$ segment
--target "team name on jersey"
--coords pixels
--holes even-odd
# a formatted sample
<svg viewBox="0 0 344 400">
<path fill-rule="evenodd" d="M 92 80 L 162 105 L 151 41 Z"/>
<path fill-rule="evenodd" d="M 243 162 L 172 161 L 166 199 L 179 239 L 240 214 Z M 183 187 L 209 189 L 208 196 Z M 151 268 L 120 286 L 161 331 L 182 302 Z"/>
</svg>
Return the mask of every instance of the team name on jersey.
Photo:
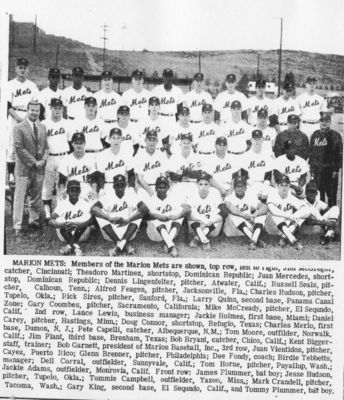
<svg viewBox="0 0 344 400">
<path fill-rule="evenodd" d="M 164 207 L 160 206 L 157 207 L 157 210 L 163 214 L 168 213 L 172 211 L 172 206 L 170 204 L 166 204 Z"/>
<path fill-rule="evenodd" d="M 226 171 L 231 169 L 232 167 L 230 163 L 226 163 L 224 166 L 218 165 L 215 167 L 214 173 L 216 173 L 214 174 Z"/>
<path fill-rule="evenodd" d="M 85 101 L 85 95 L 83 95 L 85 94 L 81 95 L 81 97 L 78 97 L 74 95 L 72 96 L 70 96 L 69 100 L 69 104 L 75 103 L 83 101 Z"/>
<path fill-rule="evenodd" d="M 50 137 L 57 135 L 64 134 L 65 132 L 65 130 L 62 126 L 59 130 L 49 129 L 47 131 L 47 136 Z"/>
<path fill-rule="evenodd" d="M 244 134 L 244 130 L 245 129 L 241 128 L 240 129 L 236 131 L 235 129 L 230 130 L 228 135 L 226 136 L 231 137 L 239 135 Z"/>
<path fill-rule="evenodd" d="M 128 205 L 126 201 L 122 201 L 124 202 L 120 205 L 116 204 L 115 203 L 112 209 L 112 212 L 120 212 L 128 208 Z"/>
<path fill-rule="evenodd" d="M 181 140 L 181 135 L 184 133 L 178 133 L 178 134 L 175 138 L 176 141 Z M 187 132 L 187 134 L 191 134 L 192 136 L 192 133 L 191 132 Z"/>
<path fill-rule="evenodd" d="M 133 137 L 129 134 L 126 134 L 123 138 L 124 141 L 129 140 L 133 139 L 131 138 Z"/>
<path fill-rule="evenodd" d="M 263 139 L 266 141 L 270 141 L 271 139 L 270 135 L 267 134 Z"/>
<path fill-rule="evenodd" d="M 116 99 L 112 98 L 111 100 L 103 99 L 102 100 L 99 106 L 99 108 L 107 107 L 112 105 L 116 105 L 117 104 Z"/>
<path fill-rule="evenodd" d="M 70 211 L 66 212 L 65 216 L 65 220 L 70 220 L 81 217 L 83 214 L 82 210 L 77 210 L 79 211 L 75 212 Z"/>
<path fill-rule="evenodd" d="M 289 113 L 291 113 L 295 111 L 295 110 L 294 106 L 286 107 L 288 106 L 283 106 L 281 109 L 280 114 Z"/>
<path fill-rule="evenodd" d="M 246 203 L 244 204 L 240 207 L 241 206 L 237 205 L 236 208 L 239 209 L 239 211 L 244 212 L 249 210 L 249 208 L 247 204 Z"/>
<path fill-rule="evenodd" d="M 297 173 L 301 172 L 301 168 L 298 164 L 296 167 L 291 168 L 290 166 L 286 166 L 285 170 L 285 174 L 289 175 L 289 174 L 293 173 Z"/>
<path fill-rule="evenodd" d="M 160 126 L 159 128 L 158 126 L 154 128 L 146 127 L 145 127 L 143 131 L 143 135 L 145 135 L 150 131 L 152 131 L 158 134 L 160 132 L 161 132 Z"/>
<path fill-rule="evenodd" d="M 319 147 L 323 146 L 327 146 L 328 143 L 326 138 L 320 139 L 321 138 L 316 138 L 314 141 L 314 146 L 319 146 Z"/>
<path fill-rule="evenodd" d="M 155 162 L 151 164 L 150 162 L 145 163 L 143 170 L 143 172 L 157 168 L 161 166 L 161 164 L 158 160 L 156 161 Z"/>
<path fill-rule="evenodd" d="M 207 103 L 205 101 L 203 98 L 201 101 L 195 100 L 192 101 L 190 105 L 190 109 L 192 107 L 196 107 L 201 106 Z"/>
<path fill-rule="evenodd" d="M 253 110 L 253 113 L 257 113 L 259 109 L 261 109 L 268 110 L 268 106 L 266 105 L 263 106 L 263 107 L 259 105 L 256 105 Z"/>
<path fill-rule="evenodd" d="M 206 207 L 202 207 L 200 204 L 197 208 L 197 212 L 202 215 L 205 214 L 207 214 L 211 212 L 211 206 L 209 205 L 204 206 Z"/>
<path fill-rule="evenodd" d="M 30 94 L 32 93 L 30 89 L 28 88 L 23 90 L 21 89 L 17 89 L 14 95 L 15 98 L 18 97 Z"/>
<path fill-rule="evenodd" d="M 254 168 L 265 167 L 266 165 L 264 160 L 262 160 L 259 162 L 258 162 L 254 160 L 253 160 L 249 163 L 248 167 L 249 169 Z"/>
<path fill-rule="evenodd" d="M 71 177 L 86 174 L 90 171 L 89 169 L 85 164 L 82 168 L 74 167 L 70 169 L 69 177 Z M 85 181 L 85 176 L 84 179 Z M 87 182 L 87 177 L 86 180 Z"/>
<path fill-rule="evenodd" d="M 122 159 L 116 163 L 112 161 L 108 162 L 107 167 L 106 165 L 105 171 L 113 170 L 114 169 L 119 168 L 125 165 L 123 160 Z"/>
<path fill-rule="evenodd" d="M 306 101 L 303 106 L 303 108 L 314 107 L 312 106 L 317 106 L 321 103 L 317 102 L 319 101 L 315 99 L 313 102 L 310 102 L 310 100 Z"/>
<path fill-rule="evenodd" d="M 223 106 L 223 109 L 228 108 L 230 108 L 231 102 L 230 101 L 226 101 Z"/>
<path fill-rule="evenodd" d="M 163 97 L 160 99 L 160 103 L 166 105 L 175 103 L 175 99 L 172 97 L 169 98 Z"/>
<path fill-rule="evenodd" d="M 215 131 L 212 129 L 208 130 L 210 131 L 201 130 L 199 134 L 199 138 L 215 135 Z"/>
<path fill-rule="evenodd" d="M 81 133 L 85 134 L 90 133 L 99 132 L 99 127 L 96 125 L 94 125 L 91 129 L 87 124 L 85 127 L 84 125 L 81 131 Z"/>
<path fill-rule="evenodd" d="M 279 209 L 285 211 L 293 210 L 293 206 L 289 203 L 288 203 L 284 206 L 281 205 L 283 204 L 278 204 L 277 207 Z"/>
<path fill-rule="evenodd" d="M 190 169 L 188 170 L 193 170 L 196 165 L 199 167 L 200 167 L 200 163 L 195 164 L 191 162 L 186 166 L 184 164 L 181 168 L 184 173 L 186 171 L 184 170 Z"/>
<path fill-rule="evenodd" d="M 135 99 L 132 99 L 130 106 L 131 107 L 135 106 L 139 106 L 147 103 L 147 99 L 145 98 L 143 98 L 139 100 L 137 98 L 133 98 Z"/>
</svg>

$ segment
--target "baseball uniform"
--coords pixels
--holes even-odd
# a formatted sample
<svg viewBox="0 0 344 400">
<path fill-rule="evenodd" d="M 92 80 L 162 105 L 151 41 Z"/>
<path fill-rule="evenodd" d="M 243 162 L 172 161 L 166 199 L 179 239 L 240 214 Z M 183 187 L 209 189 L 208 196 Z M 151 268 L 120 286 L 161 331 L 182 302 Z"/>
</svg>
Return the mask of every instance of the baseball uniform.
<svg viewBox="0 0 344 400">
<path fill-rule="evenodd" d="M 220 113 L 220 120 L 221 124 L 227 123 L 232 120 L 231 107 L 231 103 L 234 101 L 238 101 L 241 103 L 242 111 L 248 110 L 247 100 L 246 96 L 242 93 L 235 90 L 233 94 L 229 93 L 227 90 L 218 94 L 214 102 L 214 109 Z"/>
<path fill-rule="evenodd" d="M 85 107 L 84 109 L 85 99 L 90 96 L 90 92 L 83 86 L 79 89 L 74 89 L 72 85 L 67 87 L 63 90 L 63 103 L 67 108 L 67 112 L 68 118 L 73 119 L 77 119 L 85 117 Z"/>
<path fill-rule="evenodd" d="M 212 122 L 208 124 L 203 122 L 195 125 L 193 130 L 194 134 L 193 139 L 194 145 L 196 145 L 196 152 L 207 155 L 215 152 L 215 144 L 216 138 L 223 135 L 223 129 L 216 123 Z"/>
<path fill-rule="evenodd" d="M 291 97 L 286 100 L 283 95 L 274 100 L 274 108 L 275 112 L 278 117 L 278 121 L 280 126 L 281 126 L 282 131 L 288 125 L 287 123 L 287 119 L 289 115 L 296 115 L 300 116 L 301 112 L 299 105 L 298 100 Z"/>
<path fill-rule="evenodd" d="M 291 184 L 298 184 L 300 177 L 305 174 L 309 171 L 309 166 L 307 162 L 302 158 L 298 156 L 295 156 L 294 160 L 288 159 L 286 155 L 284 154 L 275 159 L 273 162 L 273 169 L 278 171 L 282 174 L 286 174 L 289 177 Z"/>
<path fill-rule="evenodd" d="M 102 89 L 92 95 L 96 98 L 98 107 L 97 113 L 97 117 L 102 119 L 105 123 L 114 123 L 117 119 L 117 111 L 119 106 L 123 104 L 123 100 L 121 96 L 114 91 L 108 92 Z"/>
<path fill-rule="evenodd" d="M 316 93 L 311 95 L 307 93 L 303 93 L 297 97 L 297 100 L 300 108 L 301 114 L 301 119 L 300 130 L 307 135 L 309 139 L 314 132 L 319 129 L 319 120 L 320 112 L 326 111 L 327 107 L 325 99 L 321 96 Z"/>
<path fill-rule="evenodd" d="M 75 132 L 79 132 L 84 134 L 86 139 L 86 143 L 85 150 L 87 152 L 96 153 L 102 151 L 103 149 L 102 139 L 106 138 L 109 128 L 104 121 L 97 117 L 93 119 L 86 118 L 84 109 L 84 116 L 77 119 L 71 123 L 72 128 L 71 132 L 70 141 L 72 136 Z"/>
<path fill-rule="evenodd" d="M 240 154 L 245 152 L 248 146 L 246 142 L 251 140 L 251 135 L 252 127 L 243 120 L 241 120 L 237 123 L 231 120 L 231 121 L 227 122 L 225 126 L 223 126 L 223 135 L 227 138 L 228 142 L 228 152 L 235 154 Z"/>
<path fill-rule="evenodd" d="M 123 104 L 130 108 L 130 115 L 131 119 L 138 122 L 143 118 L 147 117 L 148 113 L 148 101 L 151 96 L 151 92 L 143 88 L 139 93 L 132 88 L 126 91 L 122 94 L 122 98 Z"/>
<path fill-rule="evenodd" d="M 129 121 L 127 127 L 122 127 L 117 123 L 110 124 L 104 128 L 107 128 L 106 138 L 106 142 L 110 143 L 109 138 L 109 134 L 111 129 L 116 128 L 121 130 L 123 140 L 121 145 L 122 149 L 126 151 L 129 155 L 130 156 L 132 155 L 134 150 L 133 147 L 134 145 L 139 143 L 140 142 L 138 125 L 137 123 L 133 123 Z"/>
<path fill-rule="evenodd" d="M 274 104 L 273 100 L 267 97 L 259 98 L 256 96 L 254 96 L 247 99 L 247 107 L 249 111 L 248 120 L 249 124 L 253 126 L 257 126 L 257 113 L 259 109 L 263 109 L 267 110 L 269 116 L 273 115 L 275 113 L 274 108 Z"/>
<path fill-rule="evenodd" d="M 39 92 L 38 99 L 39 103 L 41 103 L 45 109 L 44 114 L 45 120 L 49 120 L 51 117 L 51 101 L 54 97 L 63 101 L 63 91 L 59 88 L 55 91 L 54 91 L 49 87 L 43 89 Z"/>
<path fill-rule="evenodd" d="M 183 101 L 184 105 L 188 107 L 190 111 L 190 123 L 198 123 L 203 121 L 202 112 L 202 106 L 205 104 L 213 104 L 213 100 L 209 92 L 203 90 L 200 92 L 196 92 L 196 90 L 192 90 L 183 95 Z"/>
<path fill-rule="evenodd" d="M 152 95 L 158 97 L 160 101 L 160 115 L 168 118 L 175 119 L 175 115 L 177 112 L 177 108 L 178 104 L 182 103 L 183 99 L 183 93 L 181 89 L 173 84 L 170 91 L 166 91 L 163 85 L 157 85 L 152 91 Z"/>
</svg>

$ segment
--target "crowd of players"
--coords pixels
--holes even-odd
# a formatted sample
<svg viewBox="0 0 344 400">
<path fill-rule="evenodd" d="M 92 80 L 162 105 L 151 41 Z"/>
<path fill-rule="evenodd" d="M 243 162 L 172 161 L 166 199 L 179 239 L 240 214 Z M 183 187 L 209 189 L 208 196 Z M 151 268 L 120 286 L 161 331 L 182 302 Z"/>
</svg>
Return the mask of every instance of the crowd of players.
<svg viewBox="0 0 344 400">
<path fill-rule="evenodd" d="M 15 186 L 13 220 L 17 236 L 21 236 L 25 196 L 29 189 L 30 229 L 42 229 L 37 211 L 42 199 L 47 222 L 67 244 L 60 250 L 62 254 L 82 255 L 79 243 L 88 239 L 92 227 L 98 227 L 105 240 L 115 242 L 109 255 L 134 254 L 134 247 L 130 244 L 141 226 L 147 226 L 147 235 L 150 240 L 163 243 L 165 251 L 175 258 L 179 253 L 175 242 L 183 222 L 190 233 L 189 247 L 202 246 L 205 251 L 211 249 L 210 237 L 216 237 L 222 231 L 227 236 L 246 235 L 250 249 L 267 246 L 260 238 L 263 229 L 280 234 L 280 246 L 292 245 L 301 251 L 300 231 L 305 221 L 322 226 L 321 244 L 326 244 L 334 238 L 340 210 L 337 204 L 338 173 L 342 166 L 342 136 L 331 128 L 331 113 L 327 110 L 325 100 L 316 93 L 316 78 L 309 76 L 306 81 L 306 92 L 296 98 L 293 83 L 285 82 L 282 96 L 272 99 L 265 95 L 266 81 L 256 81 L 256 94 L 250 99 L 236 89 L 236 76 L 230 73 L 226 78 L 226 89 L 214 99 L 203 87 L 204 75 L 196 72 L 193 79 L 193 90 L 185 94 L 173 82 L 173 70 L 163 70 L 163 84 L 149 91 L 144 88 L 143 73 L 136 69 L 132 74 L 132 88 L 120 95 L 114 91 L 112 71 L 104 71 L 101 75 L 101 90 L 93 93 L 83 86 L 84 74 L 83 68 L 75 67 L 72 72 L 72 86 L 59 90 L 60 70 L 52 67 L 49 72 L 49 87 L 39 91 L 36 85 L 28 79 L 29 61 L 21 57 L 17 62 L 15 78 L 9 82 L 7 90 L 9 143 L 7 157 L 9 184 Z M 31 129 L 37 137 L 37 124 L 46 138 L 46 145 L 41 157 L 28 166 L 24 188 L 16 167 L 18 161 L 22 162 L 25 135 Z M 35 170 L 44 178 L 33 186 Z M 55 191 L 57 199 L 56 207 L 52 210 Z M 267 217 L 271 220 L 270 229 L 266 225 Z M 31 122 L 24 130 L 25 121 Z"/>
</svg>

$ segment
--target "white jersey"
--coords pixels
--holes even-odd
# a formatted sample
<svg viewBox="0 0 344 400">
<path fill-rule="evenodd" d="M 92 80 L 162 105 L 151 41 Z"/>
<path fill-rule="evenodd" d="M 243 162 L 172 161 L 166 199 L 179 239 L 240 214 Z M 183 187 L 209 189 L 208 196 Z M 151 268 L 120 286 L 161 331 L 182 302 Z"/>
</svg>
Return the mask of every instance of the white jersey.
<svg viewBox="0 0 344 400">
<path fill-rule="evenodd" d="M 118 123 L 108 124 L 107 123 L 106 129 L 107 127 L 106 140 L 109 144 L 110 142 L 110 137 L 109 139 L 110 130 L 114 128 L 117 128 L 121 130 L 123 140 L 121 145 L 124 151 L 124 148 L 131 156 L 133 153 L 133 147 L 134 145 L 139 143 L 139 134 L 138 125 L 137 123 L 133 123 L 129 121 L 127 126 L 126 128 L 120 127 Z"/>
<path fill-rule="evenodd" d="M 7 101 L 11 103 L 17 114 L 22 118 L 26 117 L 28 103 L 32 100 L 38 100 L 39 96 L 39 91 L 37 85 L 32 81 L 27 79 L 23 82 L 21 82 L 15 78 L 11 80 L 7 83 L 7 87 L 6 91 Z"/>
<path fill-rule="evenodd" d="M 289 191 L 287 196 L 286 198 L 282 198 L 279 194 L 277 189 L 273 189 L 269 191 L 269 194 L 267 200 L 267 204 L 273 204 L 279 209 L 285 212 L 289 215 L 292 215 L 293 213 L 304 205 L 304 202 L 295 196 Z"/>
<path fill-rule="evenodd" d="M 227 154 L 226 154 L 224 158 L 220 158 L 215 153 L 204 158 L 204 162 L 205 166 L 204 169 L 218 182 L 220 186 L 224 187 L 226 189 L 231 187 L 232 177 L 233 173 L 234 173 L 238 170 L 236 158 Z"/>
<path fill-rule="evenodd" d="M 107 131 L 109 128 L 105 125 L 104 121 L 99 118 L 95 118 L 91 120 L 85 117 L 76 119 L 75 121 L 72 121 L 72 126 L 71 137 L 75 132 L 84 133 L 86 141 L 85 151 L 98 151 L 103 149 L 103 146 L 101 140 L 106 137 Z M 71 142 L 72 137 L 68 138 Z"/>
<path fill-rule="evenodd" d="M 105 121 L 113 121 L 117 120 L 117 111 L 119 106 L 123 104 L 123 99 L 119 94 L 114 91 L 108 93 L 103 90 L 100 90 L 92 95 L 96 98 L 98 107 L 97 116 Z"/>
<path fill-rule="evenodd" d="M 202 113 L 202 106 L 205 104 L 213 104 L 213 100 L 209 92 L 202 90 L 199 94 L 194 90 L 188 91 L 183 97 L 183 102 L 190 110 L 190 122 L 200 122 L 203 120 Z"/>
<path fill-rule="evenodd" d="M 323 219 L 322 213 L 330 208 L 326 205 L 328 204 L 322 201 L 318 198 L 317 197 L 312 205 L 307 199 L 304 199 L 305 204 L 308 206 L 311 211 L 311 215 L 317 220 L 322 221 Z"/>
<path fill-rule="evenodd" d="M 243 112 L 248 108 L 246 96 L 242 93 L 235 90 L 233 94 L 230 94 L 227 90 L 218 94 L 214 102 L 214 109 L 220 113 L 220 119 L 221 123 L 226 123 L 232 120 L 231 105 L 232 101 L 240 101 Z"/>
<path fill-rule="evenodd" d="M 314 122 L 319 121 L 320 116 L 320 112 L 326 111 L 327 109 L 326 103 L 324 98 L 319 95 L 315 93 L 312 95 L 306 94 L 308 93 L 304 93 L 296 97 L 301 111 L 301 120 L 304 121 Z"/>
<path fill-rule="evenodd" d="M 186 127 L 181 126 L 179 122 L 176 122 L 171 126 L 169 138 L 169 142 L 171 145 L 171 151 L 172 153 L 176 153 L 180 152 L 179 147 L 181 140 L 181 136 L 185 134 L 191 134 L 194 139 L 195 129 L 196 131 L 195 125 L 190 124 Z"/>
<path fill-rule="evenodd" d="M 38 101 L 42 104 L 45 109 L 44 116 L 46 120 L 51 118 L 51 101 L 54 97 L 63 101 L 63 91 L 59 88 L 55 91 L 54 91 L 49 87 L 42 89 L 39 93 Z"/>
<path fill-rule="evenodd" d="M 179 150 L 179 153 L 172 154 L 168 161 L 167 166 L 167 170 L 173 172 L 180 174 L 183 174 L 186 170 L 191 171 L 197 171 L 203 169 L 202 162 L 198 154 L 196 154 L 191 151 L 189 155 L 186 157 L 183 156 Z M 196 178 L 183 177 L 182 181 L 196 181 Z"/>
<path fill-rule="evenodd" d="M 167 191 L 167 195 L 165 199 L 160 199 L 156 193 L 148 199 L 146 200 L 146 204 L 150 211 L 155 214 L 161 214 L 165 215 L 174 214 L 179 214 L 182 210 L 182 206 L 183 202 L 180 196 L 175 192 L 170 189 Z"/>
<path fill-rule="evenodd" d="M 168 124 L 166 123 L 166 119 L 160 116 L 159 115 L 157 119 L 153 119 L 148 116 L 141 120 L 137 125 L 137 129 L 138 137 L 139 142 L 142 147 L 146 147 L 145 141 L 147 132 L 150 131 L 156 132 L 158 140 L 157 149 L 163 147 L 162 139 L 168 138 L 169 134 Z"/>
<path fill-rule="evenodd" d="M 70 180 L 76 180 L 80 182 L 84 185 L 90 183 L 90 175 L 96 171 L 96 167 L 94 155 L 85 153 L 83 157 L 79 158 L 76 158 L 73 153 L 72 153 L 62 158 L 61 162 L 59 166 L 59 172 Z"/>
<path fill-rule="evenodd" d="M 237 197 L 234 191 L 230 194 L 226 196 L 224 201 L 230 203 L 241 212 L 251 214 L 253 214 L 257 209 L 259 201 L 257 196 L 255 192 L 250 190 L 248 187 L 242 199 L 238 197 Z"/>
<path fill-rule="evenodd" d="M 197 146 L 196 151 L 202 153 L 213 153 L 215 150 L 215 144 L 216 138 L 223 135 L 223 129 L 216 123 L 212 122 L 208 124 L 201 122 L 201 123 L 194 125 L 194 134 L 193 143 Z"/>
<path fill-rule="evenodd" d="M 187 196 L 186 200 L 186 204 L 191 207 L 191 217 L 194 218 L 205 219 L 210 221 L 214 221 L 218 217 L 219 211 L 219 205 L 223 203 L 221 196 L 218 190 L 214 188 L 210 187 L 208 195 L 204 198 L 200 197 L 199 193 L 195 194 L 194 191 L 191 196 Z"/>
<path fill-rule="evenodd" d="M 138 93 L 132 88 L 123 93 L 122 96 L 123 104 L 128 106 L 130 109 L 130 115 L 131 119 L 139 121 L 144 118 L 148 115 L 148 104 L 149 98 L 153 95 L 149 90 L 143 89 Z"/>
<path fill-rule="evenodd" d="M 259 153 L 256 153 L 251 149 L 242 155 L 240 162 L 240 167 L 247 171 L 249 177 L 250 183 L 264 182 L 265 173 L 269 172 L 273 170 L 273 163 L 274 161 L 271 154 L 263 150 Z"/>
<path fill-rule="evenodd" d="M 264 147 L 271 152 L 274 146 L 276 139 L 277 133 L 275 129 L 268 126 L 264 129 L 258 128 L 253 128 L 251 132 L 251 134 L 254 129 L 259 129 L 262 131 L 263 135 L 264 143 Z"/>
<path fill-rule="evenodd" d="M 63 103 L 67 108 L 67 115 L 72 119 L 76 119 L 84 117 L 85 113 L 85 108 L 84 103 L 86 98 L 93 94 L 87 90 L 84 86 L 77 90 L 72 87 L 74 86 L 69 86 L 63 90 Z"/>
<path fill-rule="evenodd" d="M 274 100 L 274 108 L 275 112 L 278 117 L 279 124 L 283 125 L 287 125 L 287 120 L 288 116 L 293 114 L 296 115 L 300 116 L 301 112 L 299 105 L 298 100 L 291 97 L 287 100 L 282 96 L 281 96 Z"/>
<path fill-rule="evenodd" d="M 68 140 L 70 136 L 71 125 L 69 120 L 62 118 L 61 120 L 56 122 L 50 119 L 47 119 L 42 122 L 45 125 L 47 134 L 47 140 L 49 149 L 49 153 L 53 155 L 63 153 L 69 152 L 69 147 Z"/>
<path fill-rule="evenodd" d="M 127 187 L 122 198 L 119 198 L 116 194 L 115 190 L 112 187 L 99 201 L 103 206 L 103 211 L 107 214 L 126 219 L 130 217 L 135 213 L 137 209 L 137 205 L 139 201 L 137 196 L 133 188 L 129 188 Z"/>
<path fill-rule="evenodd" d="M 113 182 L 113 177 L 119 174 L 126 176 L 127 171 L 133 168 L 133 157 L 129 156 L 127 152 L 121 149 L 116 155 L 112 151 L 110 147 L 102 152 L 96 155 L 96 165 L 97 171 L 105 174 L 105 183 L 112 184 Z"/>
<path fill-rule="evenodd" d="M 273 164 L 273 168 L 283 174 L 287 174 L 292 184 L 297 184 L 301 176 L 309 171 L 309 164 L 301 157 L 295 156 L 294 160 L 289 160 L 285 154 L 283 154 L 275 159 Z"/>
<path fill-rule="evenodd" d="M 227 137 L 228 145 L 228 151 L 235 153 L 242 153 L 246 151 L 247 147 L 247 141 L 251 140 L 251 133 L 252 127 L 243 120 L 236 123 L 232 120 L 223 126 L 223 132 L 225 137 Z"/>
<path fill-rule="evenodd" d="M 249 116 L 248 120 L 249 124 L 255 126 L 257 123 L 257 114 L 258 110 L 263 109 L 267 110 L 269 116 L 273 115 L 275 113 L 274 108 L 274 103 L 272 99 L 267 97 L 264 97 L 261 99 L 256 96 L 252 96 L 254 97 L 250 97 L 247 101 L 247 106 L 250 111 L 249 112 Z"/>
<path fill-rule="evenodd" d="M 91 204 L 80 197 L 79 197 L 78 201 L 74 204 L 71 203 L 68 197 L 66 199 L 62 199 L 57 201 L 57 205 L 53 213 L 59 217 L 69 222 L 85 222 L 91 218 L 90 207 L 91 209 Z"/>
<path fill-rule="evenodd" d="M 183 99 L 183 93 L 181 89 L 173 84 L 170 91 L 166 91 L 163 85 L 157 85 L 152 91 L 152 95 L 158 97 L 160 101 L 160 114 L 164 114 L 172 116 L 177 113 L 177 108 L 178 104 L 182 103 Z"/>
<path fill-rule="evenodd" d="M 168 160 L 164 153 L 158 150 L 156 150 L 153 154 L 149 154 L 146 150 L 144 150 L 137 153 L 133 160 L 135 173 L 142 175 L 144 179 L 148 185 L 155 185 L 156 179 L 160 176 L 165 174 L 167 170 L 167 162 Z"/>
</svg>

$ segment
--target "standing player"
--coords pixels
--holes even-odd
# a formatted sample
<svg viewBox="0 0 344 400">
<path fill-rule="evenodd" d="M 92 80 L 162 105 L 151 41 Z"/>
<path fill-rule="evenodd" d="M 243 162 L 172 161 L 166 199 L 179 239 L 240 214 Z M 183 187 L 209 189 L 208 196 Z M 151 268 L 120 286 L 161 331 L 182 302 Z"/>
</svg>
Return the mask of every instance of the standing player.
<svg viewBox="0 0 344 400">
<path fill-rule="evenodd" d="M 63 102 L 67 109 L 67 114 L 68 118 L 73 120 L 76 119 L 84 117 L 84 106 L 85 100 L 90 94 L 87 89 L 83 86 L 84 76 L 84 70 L 80 67 L 75 67 L 72 71 L 72 85 L 67 87 L 63 91 Z"/>
<path fill-rule="evenodd" d="M 169 141 L 171 154 L 172 153 L 178 152 L 179 146 L 181 139 L 182 135 L 189 135 L 194 136 L 193 134 L 196 129 L 196 126 L 190 124 L 190 111 L 188 107 L 184 106 L 180 106 L 178 109 L 178 121 L 171 124 L 171 128 L 168 128 L 169 132 Z"/>
<path fill-rule="evenodd" d="M 63 91 L 59 89 L 60 76 L 61 76 L 59 68 L 50 68 L 48 76 L 49 83 L 49 87 L 41 90 L 39 94 L 38 100 L 43 107 L 42 114 L 45 120 L 49 120 L 51 116 L 51 99 L 57 99 L 62 100 L 63 96 Z"/>
<path fill-rule="evenodd" d="M 208 92 L 203 89 L 203 85 L 204 77 L 203 73 L 195 73 L 193 79 L 193 89 L 185 94 L 183 98 L 183 104 L 190 109 L 190 123 L 195 124 L 199 123 L 203 121 L 203 117 L 202 115 L 203 111 L 202 107 L 206 104 L 213 105 L 213 100 L 209 92 Z"/>
<path fill-rule="evenodd" d="M 60 250 L 60 255 L 69 255 L 82 256 L 82 251 L 80 248 L 79 243 L 87 240 L 90 234 L 90 227 L 92 219 L 90 212 L 90 204 L 81 198 L 80 197 L 81 188 L 80 187 L 80 182 L 76 180 L 70 180 L 67 184 L 67 198 L 58 200 L 57 205 L 49 222 L 50 227 L 56 228 L 57 234 L 60 240 L 67 242 L 67 245 Z"/>
<path fill-rule="evenodd" d="M 151 93 L 143 87 L 143 72 L 137 69 L 132 72 L 132 88 L 124 92 L 122 96 L 123 103 L 130 108 L 130 113 L 132 122 L 138 122 L 143 118 L 147 116 L 148 110 L 148 101 L 151 96 Z"/>
<path fill-rule="evenodd" d="M 269 151 L 273 152 L 272 151 L 274 147 L 276 138 L 276 130 L 268 125 L 269 118 L 268 117 L 268 112 L 267 110 L 262 108 L 258 110 L 257 115 L 257 129 L 262 131 L 264 142 L 267 146 L 264 146 L 269 148 Z"/>
<path fill-rule="evenodd" d="M 171 69 L 168 68 L 164 70 L 162 75 L 163 79 L 163 84 L 155 87 L 152 92 L 153 95 L 159 98 L 160 102 L 160 115 L 172 121 L 175 120 L 175 117 L 178 110 L 179 104 L 181 104 L 183 100 L 183 94 L 182 90 L 178 87 L 172 84 L 174 74 Z"/>
<path fill-rule="evenodd" d="M 19 58 L 15 69 L 16 77 L 8 82 L 6 91 L 7 97 L 7 108 L 8 112 L 7 129 L 8 134 L 7 147 L 7 165 L 9 177 L 9 183 L 14 186 L 15 180 L 14 176 L 15 162 L 15 154 L 13 144 L 13 130 L 15 125 L 23 121 L 27 114 L 27 107 L 29 102 L 33 100 L 37 100 L 39 95 L 39 91 L 36 84 L 27 78 L 29 73 L 29 61 L 25 58 Z"/>
<path fill-rule="evenodd" d="M 310 142 L 310 155 L 309 160 L 310 168 L 310 172 L 319 188 L 321 200 L 325 201 L 325 193 L 328 200 L 329 207 L 336 206 L 337 202 L 338 177 L 340 168 L 342 168 L 343 150 L 343 143 L 341 135 L 337 132 L 331 129 L 331 117 L 330 113 L 323 113 L 320 118 L 320 130 L 315 131 L 312 136 Z"/>
<path fill-rule="evenodd" d="M 243 119 L 247 119 L 247 100 L 246 96 L 242 93 L 236 90 L 236 76 L 233 74 L 228 74 L 225 83 L 228 90 L 219 93 L 215 100 L 214 104 L 215 114 L 215 121 L 223 124 L 228 122 L 232 120 L 231 106 L 232 102 L 236 101 L 240 103 L 242 107 Z"/>
<path fill-rule="evenodd" d="M 51 106 L 51 110 L 49 111 L 50 117 L 44 120 L 43 124 L 44 124 L 46 128 L 49 151 L 49 155 L 46 166 L 43 184 L 42 198 L 47 221 L 51 218 L 51 207 L 54 187 L 58 182 L 59 173 L 58 175 L 59 166 L 63 157 L 66 156 L 69 151 L 68 137 L 70 137 L 70 121 L 63 118 L 63 104 L 61 100 L 53 98 L 50 102 Z"/>
<path fill-rule="evenodd" d="M 101 75 L 101 90 L 100 90 L 93 94 L 97 101 L 98 107 L 98 112 L 97 116 L 102 119 L 106 123 L 110 123 L 112 124 L 116 122 L 118 108 L 123 102 L 122 98 L 119 94 L 114 91 L 113 84 L 113 77 L 111 71 L 103 71 Z"/>
<path fill-rule="evenodd" d="M 95 216 L 100 227 L 104 240 L 115 242 L 115 247 L 109 251 L 109 256 L 117 256 L 123 253 L 130 255 L 135 254 L 135 249 L 128 242 L 134 239 L 142 218 L 147 214 L 147 208 L 138 198 L 135 192 L 132 188 L 127 188 L 127 182 L 124 175 L 118 174 L 113 177 L 113 189 L 100 199 L 92 208 L 92 212 Z"/>
<path fill-rule="evenodd" d="M 293 115 L 300 116 L 301 112 L 297 99 L 293 98 L 293 93 L 295 89 L 295 85 L 289 82 L 285 82 L 283 86 L 283 92 L 281 96 L 274 100 L 274 110 L 276 114 L 278 119 L 278 123 L 275 127 L 277 132 L 279 133 L 284 130 L 285 130 L 288 124 L 288 119 L 289 115 Z"/>
<path fill-rule="evenodd" d="M 309 76 L 306 80 L 306 92 L 298 96 L 297 99 L 301 112 L 301 121 L 300 130 L 306 134 L 309 140 L 314 131 L 319 130 L 319 118 L 320 112 L 327 111 L 327 107 L 325 99 L 321 96 L 315 93 L 317 80 L 314 76 Z"/>
<path fill-rule="evenodd" d="M 267 205 L 260 202 L 257 197 L 255 192 L 250 191 L 247 187 L 246 177 L 241 176 L 236 176 L 234 179 L 234 192 L 229 195 L 225 198 L 225 204 L 229 214 L 225 221 L 224 228 L 224 234 L 227 236 L 231 236 L 232 229 L 229 224 L 234 223 L 235 227 L 245 235 L 250 241 L 249 249 L 254 250 L 258 247 L 266 248 L 266 243 L 259 239 L 260 235 L 264 228 L 266 219 L 266 215 L 268 211 Z"/>
<path fill-rule="evenodd" d="M 257 80 L 255 85 L 256 89 L 256 94 L 252 97 L 247 100 L 248 114 L 248 120 L 249 124 L 255 127 L 257 126 L 257 116 L 258 110 L 263 109 L 267 111 L 269 117 L 274 114 L 273 104 L 273 100 L 266 96 L 265 93 L 266 85 L 266 81 L 262 79 Z"/>
</svg>

